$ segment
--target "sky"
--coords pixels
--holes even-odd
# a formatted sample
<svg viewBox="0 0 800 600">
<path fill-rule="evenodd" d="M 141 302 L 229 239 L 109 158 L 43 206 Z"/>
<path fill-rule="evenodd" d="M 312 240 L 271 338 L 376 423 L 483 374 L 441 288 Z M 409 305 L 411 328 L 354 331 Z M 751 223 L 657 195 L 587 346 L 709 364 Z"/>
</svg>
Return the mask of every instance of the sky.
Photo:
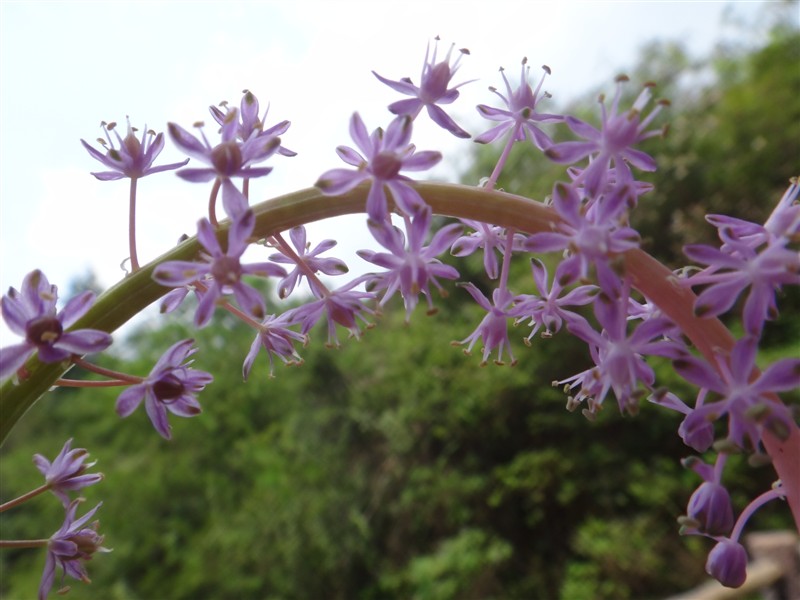
<svg viewBox="0 0 800 600">
<path fill-rule="evenodd" d="M 227 100 L 237 104 L 245 87 L 270 109 L 267 126 L 288 118 L 292 124 L 282 143 L 299 154 L 295 158 L 274 157 L 272 175 L 251 184 L 253 202 L 311 186 L 323 171 L 344 165 L 335 154 L 336 145 L 351 144 L 347 127 L 352 111 L 359 111 L 370 130 L 391 121 L 386 105 L 401 98 L 372 75 L 372 69 L 393 80 L 408 76 L 418 83 L 427 44 L 438 34 L 440 54 L 451 45 L 470 48 L 454 81 L 478 80 L 464 87 L 451 115 L 475 135 L 489 127 L 478 119 L 474 105 L 497 100 L 486 88 L 503 85 L 497 69 L 503 65 L 514 82 L 523 56 L 529 59 L 535 79 L 542 63 L 553 70 L 544 87 L 561 103 L 605 83 L 610 92 L 614 76 L 636 64 L 638 50 L 654 39 L 681 41 L 693 56 L 706 56 L 718 41 L 742 35 L 742 23 L 758 36 L 768 2 L 579 2 L 410 0 L 255 2 L 140 2 L 0 1 L 0 289 L 19 288 L 26 273 L 38 267 L 65 293 L 71 280 L 92 270 L 106 287 L 125 275 L 119 266 L 127 256 L 127 181 L 99 182 L 88 173 L 104 169 L 79 145 L 80 138 L 92 143 L 101 134 L 100 121 L 115 121 L 163 131 L 170 120 L 190 129 L 194 121 L 205 120 L 207 135 L 215 134 L 207 106 Z M 145 263 L 172 247 L 182 233 L 193 234 L 206 206 L 209 186 L 184 182 L 168 172 L 139 181 L 139 259 Z M 417 148 L 443 150 L 446 158 L 430 177 L 451 180 L 468 156 L 469 146 L 430 124 L 414 126 Z M 309 226 L 310 243 L 344 234 L 338 253 L 346 260 L 370 242 L 360 216 Z M 168 142 L 159 163 L 174 162 L 183 158 Z M 0 347 L 16 341 L 0 326 Z"/>
</svg>

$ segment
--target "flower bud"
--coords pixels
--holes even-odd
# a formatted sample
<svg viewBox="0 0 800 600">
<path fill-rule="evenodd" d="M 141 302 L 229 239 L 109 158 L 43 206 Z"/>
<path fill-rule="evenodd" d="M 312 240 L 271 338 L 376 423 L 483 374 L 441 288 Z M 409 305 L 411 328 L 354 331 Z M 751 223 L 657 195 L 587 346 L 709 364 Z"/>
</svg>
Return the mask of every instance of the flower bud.
<svg viewBox="0 0 800 600">
<path fill-rule="evenodd" d="M 679 426 L 678 432 L 685 444 L 699 452 L 704 452 L 710 448 L 714 440 L 714 431 L 713 424 L 704 417 L 697 417 L 697 412 L 692 412 L 687 415 Z"/>
<path fill-rule="evenodd" d="M 736 542 L 727 539 L 718 543 L 709 554 L 706 566 L 706 572 L 727 587 L 738 588 L 746 581 L 747 554 L 743 546 Z"/>
<path fill-rule="evenodd" d="M 733 510 L 730 497 L 726 489 L 721 484 L 707 481 L 700 485 L 690 498 L 687 511 L 688 517 L 698 523 L 698 529 L 702 532 L 714 536 L 729 534 L 734 524 Z"/>
</svg>

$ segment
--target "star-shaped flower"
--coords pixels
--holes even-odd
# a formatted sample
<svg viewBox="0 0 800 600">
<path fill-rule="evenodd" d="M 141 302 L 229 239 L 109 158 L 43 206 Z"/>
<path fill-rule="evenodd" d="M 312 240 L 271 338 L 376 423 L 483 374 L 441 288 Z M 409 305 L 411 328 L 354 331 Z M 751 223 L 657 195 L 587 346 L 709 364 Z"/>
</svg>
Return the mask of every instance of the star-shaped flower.
<svg viewBox="0 0 800 600">
<path fill-rule="evenodd" d="M 417 304 L 420 292 L 426 297 L 430 315 L 434 310 L 430 288 L 431 284 L 442 290 L 437 278 L 454 279 L 458 278 L 458 272 L 454 267 L 442 263 L 436 257 L 448 249 L 463 230 L 459 224 L 451 224 L 437 231 L 428 245 L 424 246 L 432 215 L 431 208 L 426 206 L 413 218 L 408 226 L 408 241 L 399 229 L 383 222 L 379 223 L 370 220 L 368 224 L 374 238 L 391 252 L 376 252 L 368 250 L 360 250 L 357 254 L 366 260 L 388 270 L 378 274 L 370 280 L 367 290 L 385 290 L 380 303 L 382 307 L 399 290 L 405 304 L 407 322 Z"/>
<path fill-rule="evenodd" d="M 202 292 L 195 318 L 195 324 L 199 327 L 205 326 L 210 320 L 217 302 L 225 294 L 233 293 L 241 308 L 257 319 L 262 319 L 266 313 L 265 301 L 260 293 L 244 281 L 243 276 L 248 274 L 260 276 L 285 276 L 286 272 L 281 266 L 266 262 L 244 265 L 240 264 L 240 260 L 247 247 L 249 238 L 255 226 L 255 217 L 253 211 L 248 209 L 235 219 L 229 231 L 227 251 L 223 252 L 212 226 L 208 220 L 202 218 L 198 224 L 198 239 L 208 252 L 203 263 L 184 261 L 172 261 L 163 263 L 156 268 L 153 274 L 154 281 L 169 287 L 186 286 L 200 281 L 208 287 Z"/>
<path fill-rule="evenodd" d="M 62 502 L 66 507 L 71 501 L 65 492 L 78 490 L 97 483 L 103 479 L 103 475 L 99 473 L 85 473 L 95 465 L 96 461 L 85 463 L 89 455 L 87 450 L 82 448 L 71 449 L 72 439 L 68 439 L 55 459 L 51 462 L 40 454 L 35 454 L 33 460 L 35 465 L 45 478 L 45 483 L 49 488 Z"/>
<path fill-rule="evenodd" d="M 384 188 L 389 188 L 396 206 L 403 214 L 412 215 L 425 204 L 419 193 L 408 184 L 412 181 L 409 177 L 400 174 L 400 170 L 421 171 L 429 169 L 442 159 L 441 153 L 433 151 L 415 152 L 415 146 L 411 144 L 412 122 L 409 116 L 399 116 L 392 121 L 385 132 L 379 127 L 370 136 L 359 114 L 354 112 L 350 124 L 350 134 L 363 155 L 350 147 L 339 146 L 336 151 L 345 162 L 356 167 L 355 171 L 348 169 L 332 169 L 323 174 L 315 184 L 323 193 L 330 195 L 341 194 L 354 188 L 363 181 L 371 181 L 366 207 L 369 217 L 377 222 L 388 219 L 388 199 Z"/>
<path fill-rule="evenodd" d="M 192 417 L 201 413 L 201 407 L 195 397 L 205 386 L 213 381 L 213 377 L 208 373 L 190 368 L 191 362 L 186 360 L 198 350 L 193 347 L 194 340 L 188 339 L 176 343 L 163 354 L 146 378 L 121 393 L 116 402 L 116 410 L 120 417 L 126 417 L 133 413 L 144 399 L 145 409 L 156 431 L 167 440 L 171 438 L 170 427 L 167 418 L 167 411 L 182 417 Z"/>
<path fill-rule="evenodd" d="M 604 97 L 600 97 L 601 109 L 601 127 L 598 129 L 575 117 L 567 117 L 566 122 L 572 131 L 587 141 L 570 141 L 552 145 L 545 151 L 548 157 L 559 163 L 573 164 L 587 157 L 591 158 L 589 166 L 582 171 L 582 182 L 590 196 L 595 196 L 606 188 L 610 167 L 615 168 L 617 183 L 632 183 L 634 179 L 628 163 L 644 171 L 654 171 L 657 165 L 651 156 L 632 147 L 645 139 L 662 134 L 663 130 L 646 130 L 666 101 L 662 101 L 646 118 L 642 119 L 642 112 L 651 99 L 650 85 L 646 86 L 629 111 L 619 113 L 619 107 L 622 91 L 622 85 L 628 78 L 621 75 L 617 80 L 617 90 L 610 109 L 606 110 Z"/>
<path fill-rule="evenodd" d="M 94 522 L 91 527 L 84 527 L 101 505 L 100 503 L 81 517 L 76 519 L 76 510 L 83 499 L 77 499 L 72 501 L 66 509 L 65 519 L 61 527 L 49 539 L 47 545 L 47 554 L 38 593 L 38 600 L 45 600 L 55 580 L 56 567 L 60 566 L 62 570 L 62 584 L 64 577 L 68 576 L 86 583 L 91 583 L 83 563 L 91 559 L 95 553 L 111 551 L 102 546 L 105 537 L 97 533 L 98 521 Z M 61 591 L 66 589 L 62 586 Z"/>
<path fill-rule="evenodd" d="M 448 85 L 458 69 L 461 57 L 470 53 L 468 49 L 460 49 L 460 53 L 453 64 L 450 64 L 451 55 L 455 46 L 453 43 L 442 61 L 436 63 L 439 38 L 437 36 L 433 54 L 429 61 L 430 45 L 428 45 L 422 71 L 420 87 L 415 86 L 409 77 L 397 81 L 389 80 L 372 71 L 374 75 L 383 83 L 397 91 L 412 98 L 395 102 L 388 107 L 391 113 L 398 115 L 408 115 L 414 120 L 423 107 L 427 109 L 427 113 L 434 122 L 454 135 L 461 138 L 469 138 L 470 134 L 458 126 L 455 122 L 438 104 L 452 104 L 459 96 L 458 88 L 470 82 L 464 82 L 448 89 Z"/>
<path fill-rule="evenodd" d="M 523 141 L 527 136 L 538 149 L 544 150 L 550 147 L 553 143 L 550 137 L 539 128 L 539 124 L 546 123 L 560 122 L 564 120 L 563 116 L 551 114 L 537 113 L 536 106 L 542 98 L 550 97 L 546 93 L 539 98 L 539 94 L 545 75 L 550 73 L 548 66 L 543 66 L 544 73 L 534 92 L 528 82 L 530 68 L 525 57 L 522 62 L 519 87 L 513 91 L 504 72 L 501 68 L 501 72 L 506 88 L 505 96 L 492 87 L 490 90 L 499 96 L 506 105 L 507 109 L 494 108 L 486 105 L 478 105 L 477 109 L 484 118 L 501 123 L 478 136 L 475 141 L 479 143 L 490 143 L 506 132 L 510 130 L 515 141 Z"/>
<path fill-rule="evenodd" d="M 112 344 L 112 338 L 107 332 L 91 329 L 65 331 L 90 309 L 95 297 L 94 293 L 87 291 L 69 300 L 61 311 L 56 311 L 57 287 L 49 283 L 45 275 L 38 269 L 26 275 L 20 292 L 12 287 L 0 302 L 3 318 L 11 331 L 24 337 L 24 342 L 4 348 L 0 354 L 0 380 L 19 370 L 37 350 L 39 360 L 45 363 L 55 363 L 68 359 L 74 354 L 81 355 L 102 351 Z"/>
<path fill-rule="evenodd" d="M 97 141 L 106 148 L 106 154 L 100 152 L 81 139 L 81 142 L 90 155 L 112 171 L 91 173 L 98 179 L 105 181 L 121 179 L 125 177 L 136 179 L 152 174 L 178 168 L 187 164 L 189 159 L 179 162 L 155 167 L 151 166 L 164 147 L 163 133 L 157 133 L 146 128 L 139 140 L 135 134 L 137 130 L 131 126 L 128 119 L 128 129 L 125 139 L 121 137 L 116 128 L 116 123 L 102 123 L 107 142 L 101 138 Z M 120 147 L 115 145 L 109 134 L 112 130 Z"/>
</svg>

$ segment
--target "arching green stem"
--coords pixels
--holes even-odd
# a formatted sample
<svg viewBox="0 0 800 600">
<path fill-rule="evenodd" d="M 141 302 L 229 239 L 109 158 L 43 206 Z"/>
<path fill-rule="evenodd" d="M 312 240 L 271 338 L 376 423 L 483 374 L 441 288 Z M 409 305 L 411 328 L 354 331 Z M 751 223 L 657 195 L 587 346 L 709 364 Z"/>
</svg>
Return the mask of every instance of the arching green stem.
<svg viewBox="0 0 800 600">
<path fill-rule="evenodd" d="M 699 318 L 693 314 L 695 295 L 687 288 L 679 285 L 669 269 L 643 251 L 636 249 L 624 253 L 624 264 L 633 286 L 654 303 L 677 324 L 711 365 L 716 365 L 715 355 L 730 352 L 734 343 L 734 337 L 718 319 Z M 436 214 L 485 222 L 529 233 L 549 231 L 558 219 L 553 210 L 539 202 L 502 192 L 453 184 L 421 183 L 415 187 Z M 199 255 L 201 247 L 196 238 L 190 238 L 112 287 L 99 297 L 90 311 L 73 328 L 92 328 L 112 332 L 169 291 L 152 280 L 152 273 L 157 265 L 169 260 L 191 260 Z M 360 186 L 346 194 L 335 197 L 324 196 L 317 188 L 301 190 L 252 206 L 256 216 L 255 236 L 268 237 L 296 226 L 331 217 L 364 212 L 368 187 Z M 16 386 L 9 380 L 0 389 L 0 440 L 4 441 L 14 425 L 42 394 L 70 369 L 70 364 L 42 364 L 34 357 L 25 365 L 30 375 Z M 800 429 L 794 425 L 787 440 L 782 441 L 765 431 L 764 444 L 783 483 L 796 523 L 800 523 L 800 477 L 796 471 L 800 458 Z M 229 223 L 221 222 L 218 234 L 224 241 Z"/>
</svg>

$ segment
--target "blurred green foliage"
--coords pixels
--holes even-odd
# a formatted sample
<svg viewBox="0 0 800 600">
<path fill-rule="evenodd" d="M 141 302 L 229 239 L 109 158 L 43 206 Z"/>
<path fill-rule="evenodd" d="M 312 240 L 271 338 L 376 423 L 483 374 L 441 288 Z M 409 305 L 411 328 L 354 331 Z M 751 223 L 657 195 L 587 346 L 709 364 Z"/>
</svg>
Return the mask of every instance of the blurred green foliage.
<svg viewBox="0 0 800 600">
<path fill-rule="evenodd" d="M 111 552 L 88 564 L 93 585 L 74 583 L 71 597 L 111 600 L 188 599 L 442 599 L 513 598 L 615 599 L 661 597 L 701 582 L 708 540 L 678 537 L 676 523 L 698 479 L 681 468 L 678 460 L 690 453 L 675 433 L 680 418 L 644 402 L 636 419 L 621 417 L 612 402 L 594 424 L 564 410 L 564 394 L 548 384 L 589 366 L 584 347 L 565 336 L 537 341 L 530 350 L 518 342 L 528 331 L 513 332 L 519 366 L 478 368 L 478 356 L 466 357 L 447 342 L 464 339 L 483 317 L 464 292 L 455 288 L 434 317 L 418 316 L 407 326 L 397 302 L 360 341 L 349 340 L 339 351 L 321 348 L 322 331 L 304 351 L 305 365 L 280 370 L 269 380 L 264 356 L 247 385 L 241 383 L 241 362 L 253 334 L 244 326 L 225 314 L 207 329 L 193 333 L 186 314 L 141 329 L 126 340 L 125 359 L 105 356 L 106 365 L 145 375 L 163 350 L 180 338 L 195 336 L 200 347 L 195 367 L 214 373 L 217 381 L 200 396 L 205 412 L 196 419 L 171 418 L 175 439 L 167 443 L 154 432 L 141 409 L 122 423 L 112 410 L 118 389 L 60 389 L 42 399 L 7 441 L 0 469 L 1 498 L 7 500 L 39 484 L 40 477 L 29 458 L 38 451 L 51 459 L 70 436 L 97 459 L 106 481 L 85 491 L 87 508 L 102 499 L 99 515 Z M 658 190 L 642 202 L 645 235 L 669 234 L 669 243 L 649 248 L 672 261 L 685 239 L 712 233 L 701 219 L 699 210 L 734 211 L 746 218 L 763 218 L 778 198 L 797 164 L 800 117 L 800 72 L 797 68 L 800 38 L 795 30 L 779 29 L 765 49 L 692 65 L 677 45 L 652 46 L 637 71 L 656 72 L 679 102 L 672 115 L 673 135 L 662 145 L 650 144 L 665 167 L 652 178 Z M 3 539 L 45 537 L 60 526 L 63 512 L 55 498 L 41 497 L 0 517 Z M 34 598 L 44 559 L 42 552 L 19 550 L 0 552 L 0 595 L 10 599 Z M 540 197 L 550 190 L 538 186 L 554 180 L 553 167 L 540 159 L 523 169 L 527 151 L 515 156 L 501 186 Z M 770 468 L 753 469 L 734 456 L 729 474 L 738 508 L 771 483 Z M 800 318 L 795 304 L 771 330 L 770 358 L 796 352 Z M 753 519 L 753 527 L 790 526 L 787 508 L 769 507 Z M 686 88 L 681 74 L 713 69 L 719 80 L 715 86 Z M 689 398 L 692 393 L 663 362 L 655 364 L 661 381 Z M 484 149 L 477 156 L 474 175 L 486 173 L 497 155 Z M 463 278 L 480 274 L 480 260 L 476 257 L 461 265 Z M 529 289 L 529 269 L 519 268 L 517 289 Z"/>
</svg>

